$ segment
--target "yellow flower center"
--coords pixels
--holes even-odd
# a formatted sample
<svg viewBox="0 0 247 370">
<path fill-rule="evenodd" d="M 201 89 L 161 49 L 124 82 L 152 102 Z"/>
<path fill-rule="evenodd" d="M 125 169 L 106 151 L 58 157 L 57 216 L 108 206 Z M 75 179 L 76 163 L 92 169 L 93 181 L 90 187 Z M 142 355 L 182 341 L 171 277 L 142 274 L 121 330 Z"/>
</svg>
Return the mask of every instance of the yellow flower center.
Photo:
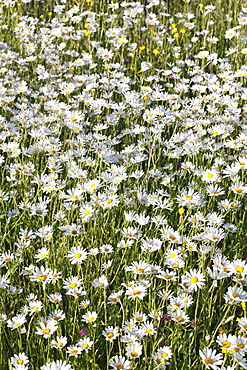
<svg viewBox="0 0 247 370">
<path fill-rule="evenodd" d="M 214 363 L 212 362 L 214 361 L 210 358 L 206 358 L 204 361 L 204 362 L 206 365 Z"/>
<path fill-rule="evenodd" d="M 64 343 L 60 342 L 55 345 L 58 347 L 62 347 L 64 345 L 62 344 Z"/>
<path fill-rule="evenodd" d="M 44 335 L 45 334 L 48 334 L 52 331 L 48 328 L 47 328 L 43 330 Z"/>
<path fill-rule="evenodd" d="M 236 271 L 240 273 L 242 273 L 244 271 L 244 267 L 240 266 L 238 266 L 237 268 L 236 266 Z"/>
<path fill-rule="evenodd" d="M 168 357 L 168 354 L 166 353 L 162 353 L 161 357 L 164 358 Z"/>
<path fill-rule="evenodd" d="M 197 283 L 198 282 L 198 278 L 197 277 L 193 277 L 190 279 L 191 283 Z"/>
<path fill-rule="evenodd" d="M 240 348 L 244 348 L 244 344 L 242 343 L 237 343 L 237 347 Z"/>
<path fill-rule="evenodd" d="M 114 337 L 114 333 L 110 332 L 112 333 L 108 333 L 107 336 L 107 337 L 111 339 L 112 338 Z"/>
<path fill-rule="evenodd" d="M 78 285 L 75 283 L 71 283 L 70 286 L 70 288 L 74 288 Z"/>
<path fill-rule="evenodd" d="M 132 352 L 129 354 L 133 357 L 137 357 L 138 355 L 138 353 L 136 352 Z"/>
<path fill-rule="evenodd" d="M 143 273 L 144 271 L 144 269 L 140 268 L 139 268 L 135 270 L 137 271 L 135 272 Z"/>
<path fill-rule="evenodd" d="M 140 294 L 140 291 L 136 290 L 134 291 L 133 292 L 134 297 L 135 296 Z"/>
<path fill-rule="evenodd" d="M 38 280 L 43 281 L 45 281 L 47 277 L 46 275 L 39 275 L 38 278 Z"/>
<path fill-rule="evenodd" d="M 80 253 L 77 253 L 73 256 L 78 259 L 82 256 Z"/>
<path fill-rule="evenodd" d="M 17 361 L 18 364 L 23 364 L 24 362 L 24 360 L 20 359 L 18 360 Z"/>
</svg>

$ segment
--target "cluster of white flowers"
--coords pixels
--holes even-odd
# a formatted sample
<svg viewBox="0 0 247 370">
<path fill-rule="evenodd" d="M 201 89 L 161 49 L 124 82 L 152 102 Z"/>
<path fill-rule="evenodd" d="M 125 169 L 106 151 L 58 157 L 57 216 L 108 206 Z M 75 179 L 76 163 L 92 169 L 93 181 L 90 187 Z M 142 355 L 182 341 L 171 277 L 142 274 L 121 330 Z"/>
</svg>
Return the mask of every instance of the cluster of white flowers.
<svg viewBox="0 0 247 370">
<path fill-rule="evenodd" d="M 247 299 L 247 265 L 244 254 L 246 216 L 247 122 L 247 66 L 244 62 L 246 38 L 247 8 L 236 9 L 230 3 L 224 30 L 217 33 L 217 6 L 197 4 L 196 13 L 175 13 L 165 1 L 127 2 L 86 1 L 73 5 L 64 0 L 39 16 L 34 12 L 41 6 L 37 0 L 33 9 L 29 0 L 4 0 L 0 9 L 0 104 L 0 157 L 1 171 L 0 202 L 1 212 L 0 287 L 3 292 L 0 319 L 4 333 L 20 345 L 18 354 L 13 346 L 6 345 L 6 362 L 15 370 L 32 370 L 40 364 L 32 363 L 32 348 L 48 346 L 47 362 L 41 365 L 40 370 L 72 370 L 71 356 L 76 369 L 94 362 L 118 370 L 145 368 L 141 359 L 150 367 L 174 369 L 181 365 L 172 363 L 178 352 L 173 333 L 178 330 L 196 341 L 196 328 L 215 311 L 214 328 L 204 321 L 204 332 L 210 336 L 211 342 L 195 354 L 189 352 L 199 369 L 202 361 L 207 369 L 233 369 L 232 364 L 247 369 L 245 354 L 247 350 L 245 306 Z M 226 333 L 221 327 L 230 321 L 232 333 Z M 211 345 L 229 355 L 225 360 Z M 223 316 L 216 320 L 223 306 Z M 88 352 L 95 359 L 88 361 Z M 229 358 L 229 367 L 222 367 Z"/>
</svg>

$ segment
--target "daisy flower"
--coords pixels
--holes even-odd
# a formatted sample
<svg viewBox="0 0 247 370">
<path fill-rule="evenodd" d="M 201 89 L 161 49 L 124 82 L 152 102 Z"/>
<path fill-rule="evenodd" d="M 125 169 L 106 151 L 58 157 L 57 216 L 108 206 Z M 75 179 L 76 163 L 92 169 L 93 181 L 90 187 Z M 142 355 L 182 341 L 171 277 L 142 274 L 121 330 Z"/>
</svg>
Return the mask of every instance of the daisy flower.
<svg viewBox="0 0 247 370">
<path fill-rule="evenodd" d="M 87 259 L 88 252 L 83 248 L 79 247 L 74 247 L 69 251 L 68 256 L 69 260 L 71 264 L 77 264 L 75 263 L 82 264 L 83 261 Z"/>
<path fill-rule="evenodd" d="M 97 314 L 95 311 L 88 311 L 87 313 L 82 316 L 82 320 L 83 322 L 87 322 L 87 323 L 96 321 L 98 315 Z"/>
<path fill-rule="evenodd" d="M 102 276 L 94 280 L 93 280 L 92 284 L 93 282 L 94 287 L 102 288 L 106 288 L 109 284 L 107 279 L 105 275 L 102 275 Z"/>
<path fill-rule="evenodd" d="M 17 369 L 18 369 L 18 366 L 23 366 L 29 362 L 28 358 L 23 351 L 22 353 L 16 354 L 12 357 L 10 359 L 11 364 Z"/>
<path fill-rule="evenodd" d="M 58 336 L 57 335 L 56 340 L 52 340 L 50 344 L 51 348 L 61 349 L 62 348 L 67 344 L 67 337 Z"/>
<path fill-rule="evenodd" d="M 126 348 L 126 356 L 132 359 L 134 359 L 140 357 L 142 353 L 142 348 L 143 346 L 138 342 L 131 342 L 133 343 L 129 343 Z"/>
<path fill-rule="evenodd" d="M 82 339 L 77 343 L 82 349 L 83 350 L 86 352 L 88 352 L 89 348 L 90 350 L 93 344 L 93 340 L 92 342 L 89 337 L 86 337 Z"/>
<path fill-rule="evenodd" d="M 63 370 L 73 370 L 73 369 L 70 364 L 67 363 L 67 362 L 60 360 L 56 360 L 58 361 L 53 361 L 42 366 L 41 366 L 40 370 L 52 370 L 56 369 Z"/>
<path fill-rule="evenodd" d="M 26 322 L 26 317 L 23 315 L 19 315 L 12 317 L 12 319 L 7 321 L 7 326 L 13 330 L 17 328 Z"/>
<path fill-rule="evenodd" d="M 66 353 L 70 354 L 69 355 L 70 358 L 72 356 L 77 358 L 82 352 L 82 348 L 80 346 L 76 345 L 70 345 L 72 346 L 68 346 L 67 349 Z"/>
<path fill-rule="evenodd" d="M 240 288 L 237 288 L 229 287 L 226 293 L 225 295 L 224 293 L 224 298 L 227 304 L 238 304 L 242 302 L 247 302 L 247 295 L 245 291 L 244 293 L 244 290 Z"/>
<path fill-rule="evenodd" d="M 126 295 L 130 298 L 138 298 L 142 300 L 146 295 L 146 287 L 145 287 L 142 285 L 134 285 L 132 286 L 127 288 L 126 293 Z"/>
<path fill-rule="evenodd" d="M 131 365 L 132 366 L 131 362 L 124 357 L 122 356 L 114 356 L 109 362 L 109 366 L 114 370 L 127 370 L 131 369 Z"/>
<path fill-rule="evenodd" d="M 57 323 L 53 321 L 55 320 L 50 320 L 45 323 L 43 322 L 39 322 L 39 327 L 35 328 L 37 329 L 36 334 L 41 335 L 43 335 L 44 338 L 50 338 L 53 333 L 57 330 Z"/>
<path fill-rule="evenodd" d="M 111 342 L 115 339 L 116 339 L 119 334 L 118 331 L 118 327 L 109 326 L 111 327 L 106 327 L 102 332 L 102 333 L 105 337 L 106 340 Z"/>
<path fill-rule="evenodd" d="M 213 350 L 207 347 L 202 351 L 200 349 L 199 354 L 202 359 L 203 363 L 206 367 L 206 369 L 211 369 L 216 370 L 220 368 L 216 365 L 220 365 L 219 366 L 223 363 L 223 359 L 221 354 L 216 354 L 216 350 Z"/>
<path fill-rule="evenodd" d="M 183 286 L 187 286 L 187 289 L 190 291 L 197 291 L 198 287 L 200 290 L 204 284 L 205 279 L 203 274 L 194 270 L 190 269 L 184 276 L 183 274 L 181 278 Z"/>
</svg>

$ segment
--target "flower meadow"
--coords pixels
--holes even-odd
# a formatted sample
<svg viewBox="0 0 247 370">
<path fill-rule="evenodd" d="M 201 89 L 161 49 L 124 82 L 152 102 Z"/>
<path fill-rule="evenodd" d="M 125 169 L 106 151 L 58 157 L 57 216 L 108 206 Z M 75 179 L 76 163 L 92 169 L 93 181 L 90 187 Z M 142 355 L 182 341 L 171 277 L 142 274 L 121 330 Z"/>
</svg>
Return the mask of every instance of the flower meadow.
<svg viewBox="0 0 247 370">
<path fill-rule="evenodd" d="M 0 259 L 0 370 L 157 370 L 247 369 L 247 251 L 246 181 L 247 157 L 247 2 L 234 0 L 184 0 L 178 1 L 146 0 L 140 1 L 72 0 L 2 0 L 0 10 L 0 220 L 1 236 Z"/>
</svg>

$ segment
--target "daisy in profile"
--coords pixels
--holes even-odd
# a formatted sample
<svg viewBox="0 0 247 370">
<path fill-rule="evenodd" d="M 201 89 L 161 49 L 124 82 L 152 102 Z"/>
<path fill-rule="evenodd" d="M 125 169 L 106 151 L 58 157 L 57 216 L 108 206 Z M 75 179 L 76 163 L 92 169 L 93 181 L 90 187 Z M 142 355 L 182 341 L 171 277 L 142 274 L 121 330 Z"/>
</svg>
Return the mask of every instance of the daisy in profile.
<svg viewBox="0 0 247 370">
<path fill-rule="evenodd" d="M 122 290 L 119 291 L 115 293 L 111 293 L 113 294 L 109 295 L 107 299 L 108 301 L 107 303 L 111 305 L 113 305 L 120 301 L 120 299 L 124 291 Z"/>
<path fill-rule="evenodd" d="M 58 361 L 53 361 L 42 366 L 41 366 L 40 370 L 51 370 L 55 369 L 64 370 L 73 370 L 73 369 L 70 364 L 67 363 L 67 362 L 60 360 L 56 360 Z"/>
<path fill-rule="evenodd" d="M 53 333 L 57 330 L 57 324 L 54 320 L 50 320 L 45 323 L 44 324 L 41 320 L 39 323 L 39 327 L 35 328 L 37 329 L 36 334 L 41 335 L 43 335 L 44 338 L 50 338 Z"/>
<path fill-rule="evenodd" d="M 73 224 L 59 227 L 60 230 L 65 232 L 65 235 L 76 236 L 80 234 L 81 234 L 81 225 L 79 225 L 77 226 L 76 224 L 72 223 Z"/>
<path fill-rule="evenodd" d="M 66 353 L 70 354 L 69 355 L 70 358 L 72 356 L 77 358 L 82 352 L 82 348 L 80 346 L 76 345 L 70 345 L 72 346 L 68 346 L 67 349 Z"/>
<path fill-rule="evenodd" d="M 5 314 L 0 314 L 0 322 L 8 320 L 7 319 L 7 315 Z"/>
<path fill-rule="evenodd" d="M 102 288 L 106 288 L 109 284 L 107 279 L 104 274 L 103 276 L 102 274 L 102 276 L 94 280 L 93 279 L 93 283 L 92 281 L 94 287 Z"/>
<path fill-rule="evenodd" d="M 61 337 L 57 336 L 55 340 L 52 340 L 50 344 L 51 348 L 61 349 L 62 348 L 67 344 L 67 337 L 59 336 Z"/>
<path fill-rule="evenodd" d="M 129 360 L 125 359 L 125 357 L 121 356 L 114 356 L 109 362 L 109 366 L 114 370 L 127 370 L 131 369 L 132 364 L 131 363 Z"/>
<path fill-rule="evenodd" d="M 35 313 L 36 312 L 41 311 L 42 307 L 43 307 L 43 303 L 40 301 L 36 300 L 34 301 L 30 301 L 29 304 L 29 314 L 31 315 Z"/>
<path fill-rule="evenodd" d="M 130 298 L 136 298 L 143 299 L 145 297 L 146 293 L 146 287 L 145 287 L 142 285 L 135 285 L 128 287 L 126 291 L 126 295 Z"/>
<path fill-rule="evenodd" d="M 178 309 L 172 311 L 168 311 L 168 313 L 172 320 L 175 321 L 180 324 L 184 324 L 190 321 L 190 319 L 188 315 L 185 312 L 178 308 Z"/>
<path fill-rule="evenodd" d="M 150 268 L 149 264 L 144 261 L 140 260 L 141 261 L 133 261 L 131 265 L 126 267 L 126 271 L 128 271 L 132 272 L 136 275 L 141 274 L 149 274 L 150 272 Z"/>
<path fill-rule="evenodd" d="M 142 348 L 143 346 L 138 342 L 131 342 L 133 343 L 129 343 L 126 348 L 126 354 L 128 358 L 134 359 L 140 357 L 142 353 Z"/>
<path fill-rule="evenodd" d="M 144 313 L 138 312 L 134 314 L 133 319 L 137 322 L 142 323 L 140 322 L 145 322 L 147 319 L 147 315 Z"/>
<path fill-rule="evenodd" d="M 50 302 L 56 303 L 62 301 L 62 295 L 59 293 L 50 293 L 52 294 L 48 295 L 48 298 Z"/>
<path fill-rule="evenodd" d="M 19 327 L 26 322 L 26 317 L 23 315 L 18 315 L 13 317 L 11 318 L 13 319 L 9 319 L 7 322 L 7 326 L 13 330 Z"/>
<path fill-rule="evenodd" d="M 240 327 L 242 330 L 247 331 L 247 318 L 242 317 L 241 319 L 237 321 L 237 323 Z"/>
<path fill-rule="evenodd" d="M 90 301 L 88 300 L 83 300 L 85 301 L 81 301 L 80 304 L 79 304 L 82 309 L 86 309 L 90 304 Z"/>
<path fill-rule="evenodd" d="M 152 357 L 154 361 L 158 366 L 158 368 L 164 368 L 166 364 L 168 364 L 169 359 L 172 357 L 172 352 L 170 348 L 166 346 L 165 346 L 161 348 L 160 348 L 154 353 Z"/>
<path fill-rule="evenodd" d="M 218 365 L 220 366 L 223 362 L 222 355 L 220 354 L 216 354 L 216 350 L 213 350 L 207 347 L 202 351 L 200 349 L 199 354 L 202 359 L 203 363 L 206 367 L 206 369 L 211 369 L 215 370 L 219 369 L 218 366 Z"/>
<path fill-rule="evenodd" d="M 227 304 L 238 304 L 242 302 L 247 302 L 247 296 L 246 292 L 243 289 L 239 288 L 229 287 L 225 295 L 224 293 L 224 298 Z"/>
<path fill-rule="evenodd" d="M 241 354 L 237 352 L 233 352 L 233 356 L 235 360 L 239 366 L 245 369 L 247 369 L 247 362 L 245 358 Z"/>
<path fill-rule="evenodd" d="M 40 247 L 34 257 L 36 260 L 38 262 L 46 258 L 49 258 L 49 249 L 48 249 L 44 247 L 41 248 Z"/>
<path fill-rule="evenodd" d="M 85 322 L 92 322 L 96 321 L 98 315 L 97 314 L 94 310 L 93 312 L 88 311 L 87 313 L 82 316 L 82 321 Z"/>
</svg>

